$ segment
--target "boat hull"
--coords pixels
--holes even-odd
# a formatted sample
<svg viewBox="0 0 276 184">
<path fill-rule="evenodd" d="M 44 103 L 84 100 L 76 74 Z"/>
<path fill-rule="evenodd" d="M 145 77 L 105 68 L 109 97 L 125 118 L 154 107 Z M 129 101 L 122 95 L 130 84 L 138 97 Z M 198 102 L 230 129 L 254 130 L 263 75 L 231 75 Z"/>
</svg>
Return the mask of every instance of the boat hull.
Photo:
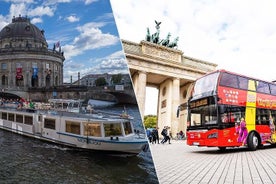
<svg viewBox="0 0 276 184">
<path fill-rule="evenodd" d="M 66 117 L 54 115 L 43 115 L 36 113 L 19 112 L 7 111 L 5 116 L 7 116 L 5 120 L 0 116 L 0 129 L 2 129 L 16 133 L 22 135 L 32 137 L 37 139 L 71 147 L 92 150 L 123 153 L 135 154 L 139 154 L 143 150 L 145 150 L 148 146 L 148 142 L 146 138 L 133 133 L 130 133 L 126 135 L 116 136 L 104 136 L 104 135 L 97 137 L 89 136 L 85 136 L 84 133 L 76 134 L 66 132 L 67 128 L 65 122 L 68 121 L 73 121 L 77 122 L 79 121 L 81 129 L 80 131 L 84 132 L 84 125 L 91 121 L 75 117 Z M 25 115 L 32 118 L 32 122 L 30 124 L 23 122 L 16 122 L 18 117 Z M 51 119 L 56 121 L 56 125 L 53 129 L 49 128 L 45 128 L 47 123 L 42 121 L 46 119 Z M 10 118 L 10 114 L 15 114 L 13 118 Z M 104 120 L 97 120 L 96 123 L 102 122 Z M 105 123 L 108 123 L 107 119 Z M 102 132 L 105 130 L 101 130 Z"/>
</svg>

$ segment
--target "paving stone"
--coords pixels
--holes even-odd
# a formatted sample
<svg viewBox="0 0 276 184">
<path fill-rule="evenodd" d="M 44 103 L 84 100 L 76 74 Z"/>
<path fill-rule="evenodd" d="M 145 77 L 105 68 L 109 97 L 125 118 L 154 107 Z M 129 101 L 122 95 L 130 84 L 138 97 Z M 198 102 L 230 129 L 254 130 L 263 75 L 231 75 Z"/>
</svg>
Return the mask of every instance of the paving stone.
<svg viewBox="0 0 276 184">
<path fill-rule="evenodd" d="M 259 184 L 271 184 L 276 183 L 276 147 L 266 146 L 262 149 L 255 151 L 249 151 L 245 148 L 229 148 L 224 152 L 220 152 L 218 148 L 196 147 L 186 145 L 186 141 L 180 141 L 172 140 L 172 144 L 161 144 L 151 145 L 150 147 L 160 184 L 175 184 L 179 183 L 200 184 L 209 184 L 218 183 L 225 184 L 229 183 L 234 184 Z"/>
</svg>

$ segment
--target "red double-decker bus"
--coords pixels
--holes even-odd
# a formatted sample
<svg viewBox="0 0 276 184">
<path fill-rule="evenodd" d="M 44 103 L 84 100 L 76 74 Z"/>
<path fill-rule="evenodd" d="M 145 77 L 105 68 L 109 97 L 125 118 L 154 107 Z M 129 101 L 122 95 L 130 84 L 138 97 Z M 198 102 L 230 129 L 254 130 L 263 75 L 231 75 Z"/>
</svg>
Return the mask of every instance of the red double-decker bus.
<svg viewBox="0 0 276 184">
<path fill-rule="evenodd" d="M 202 77 L 196 81 L 190 98 L 188 102 L 188 117 L 187 140 L 188 145 L 200 146 L 217 147 L 222 150 L 224 150 L 228 147 L 232 147 L 247 146 L 251 150 L 255 150 L 268 143 L 275 144 L 276 140 L 275 121 L 276 115 L 276 84 L 248 77 L 223 70 L 218 70 Z"/>
</svg>

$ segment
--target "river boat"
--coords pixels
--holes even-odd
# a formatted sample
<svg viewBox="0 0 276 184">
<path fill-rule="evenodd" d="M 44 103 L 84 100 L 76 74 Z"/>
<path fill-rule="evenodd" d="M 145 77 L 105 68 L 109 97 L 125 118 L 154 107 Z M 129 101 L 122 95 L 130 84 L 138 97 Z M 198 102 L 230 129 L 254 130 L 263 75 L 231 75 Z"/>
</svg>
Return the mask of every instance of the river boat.
<svg viewBox="0 0 276 184">
<path fill-rule="evenodd" d="M 131 119 L 124 115 L 112 116 L 107 114 L 94 112 L 84 113 L 81 106 L 82 100 L 59 99 L 54 100 L 49 100 L 49 103 L 45 104 L 40 104 L 40 107 L 35 109 L 25 108 L 16 108 L 8 104 L 1 105 L 0 110 L 0 128 L 6 130 L 16 133 L 51 142 L 72 147 L 95 150 L 121 153 L 138 154 L 143 150 L 147 149 L 148 145 L 148 142 L 145 135 L 134 129 Z"/>
</svg>

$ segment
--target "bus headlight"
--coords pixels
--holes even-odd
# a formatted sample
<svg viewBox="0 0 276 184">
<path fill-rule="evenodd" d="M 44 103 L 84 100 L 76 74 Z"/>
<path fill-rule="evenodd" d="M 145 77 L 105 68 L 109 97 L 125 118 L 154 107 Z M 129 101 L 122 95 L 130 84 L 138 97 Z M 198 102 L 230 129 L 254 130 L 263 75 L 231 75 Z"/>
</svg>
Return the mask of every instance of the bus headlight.
<svg viewBox="0 0 276 184">
<path fill-rule="evenodd" d="M 209 138 L 207 139 L 218 138 L 218 133 L 216 131 L 215 133 L 210 134 L 206 137 Z"/>
</svg>

